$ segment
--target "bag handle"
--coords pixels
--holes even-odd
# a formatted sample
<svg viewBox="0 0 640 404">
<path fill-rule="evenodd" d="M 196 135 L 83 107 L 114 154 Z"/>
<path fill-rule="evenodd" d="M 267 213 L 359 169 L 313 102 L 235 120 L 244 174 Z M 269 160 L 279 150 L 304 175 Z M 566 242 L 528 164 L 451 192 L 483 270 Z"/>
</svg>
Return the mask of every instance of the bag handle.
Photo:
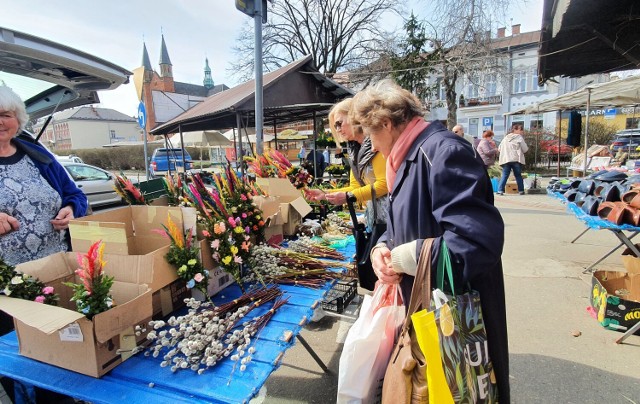
<svg viewBox="0 0 640 404">
<path fill-rule="evenodd" d="M 416 312 L 421 307 L 425 309 L 429 308 L 431 296 L 431 250 L 433 243 L 433 239 L 429 238 L 424 240 L 418 261 L 416 274 L 413 285 L 409 304 L 407 310 L 407 314 L 403 326 L 402 333 L 404 334 L 411 325 L 411 315 Z"/>
<path fill-rule="evenodd" d="M 437 273 L 436 275 L 438 288 L 444 291 L 444 276 L 445 272 L 446 272 L 451 288 L 451 295 L 455 295 L 455 290 L 452 272 L 452 267 L 450 253 L 443 236 L 442 239 L 440 249 L 440 257 L 438 261 L 437 268 Z"/>
</svg>

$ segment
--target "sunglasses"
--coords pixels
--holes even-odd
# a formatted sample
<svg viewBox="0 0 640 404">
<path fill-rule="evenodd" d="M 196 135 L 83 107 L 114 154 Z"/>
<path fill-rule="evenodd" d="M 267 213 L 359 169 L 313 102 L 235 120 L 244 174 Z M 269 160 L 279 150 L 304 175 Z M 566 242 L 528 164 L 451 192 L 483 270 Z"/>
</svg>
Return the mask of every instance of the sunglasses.
<svg viewBox="0 0 640 404">
<path fill-rule="evenodd" d="M 343 121 L 339 120 L 340 121 L 335 121 L 334 126 L 336 130 L 340 130 L 343 124 Z"/>
</svg>

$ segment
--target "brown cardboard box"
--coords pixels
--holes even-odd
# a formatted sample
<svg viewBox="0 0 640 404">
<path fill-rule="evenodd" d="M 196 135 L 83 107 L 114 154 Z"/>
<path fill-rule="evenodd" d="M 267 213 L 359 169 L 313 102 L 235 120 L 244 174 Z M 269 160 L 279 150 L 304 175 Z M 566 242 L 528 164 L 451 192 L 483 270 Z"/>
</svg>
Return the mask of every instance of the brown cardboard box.
<svg viewBox="0 0 640 404">
<path fill-rule="evenodd" d="M 512 183 L 508 182 L 505 186 L 505 193 L 508 194 L 517 194 L 518 192 L 518 188 L 516 183 L 514 182 Z"/>
<path fill-rule="evenodd" d="M 634 253 L 628 248 L 623 251 L 622 256 L 622 261 L 625 268 L 629 273 L 640 274 L 640 258 L 636 257 Z M 636 248 L 640 249 L 640 244 L 635 244 Z"/>
<path fill-rule="evenodd" d="M 257 196 L 253 198 L 254 203 L 262 210 L 265 223 L 264 233 L 266 242 L 270 244 L 280 244 L 283 240 L 283 227 L 282 216 L 280 213 L 280 205 L 279 198 L 266 196 Z"/>
<path fill-rule="evenodd" d="M 629 273 L 614 271 L 595 271 L 592 278 L 591 306 L 598 312 L 597 318 L 601 325 L 609 329 L 620 331 L 624 332 L 640 321 L 640 274 Z M 640 330 L 638 330 L 637 335 L 640 335 Z"/>
<path fill-rule="evenodd" d="M 208 292 L 210 297 L 214 295 L 235 281 L 232 276 L 220 268 L 216 262 L 214 261 L 212 256 L 213 252 L 211 249 L 210 243 L 206 240 L 200 240 L 201 260 L 203 267 L 209 271 L 209 279 Z"/>
<path fill-rule="evenodd" d="M 69 281 L 79 282 L 74 273 L 77 267 L 76 253 L 58 253 L 48 257 L 18 265 L 16 270 L 36 277 L 49 286 L 53 286 L 60 297 L 59 306 L 51 306 L 15 298 L 0 296 L 0 308 L 14 318 L 20 354 L 27 357 L 91 376 L 100 377 L 131 356 L 131 350 L 144 340 L 145 335 L 135 336 L 135 325 L 146 325 L 152 314 L 151 292 L 146 283 L 150 282 L 152 274 L 148 260 L 129 256 L 105 255 L 105 273 L 115 278 L 111 292 L 116 305 L 108 311 L 98 314 L 91 320 L 76 311 L 76 303 L 69 301 L 74 291 L 61 283 Z"/>
<path fill-rule="evenodd" d="M 284 235 L 294 235 L 296 226 L 301 223 L 303 218 L 307 215 L 312 212 L 312 209 L 304 199 L 300 191 L 295 188 L 287 178 L 257 178 L 256 181 L 262 190 L 266 192 L 268 196 L 276 197 L 280 205 L 280 212 Z"/>
</svg>

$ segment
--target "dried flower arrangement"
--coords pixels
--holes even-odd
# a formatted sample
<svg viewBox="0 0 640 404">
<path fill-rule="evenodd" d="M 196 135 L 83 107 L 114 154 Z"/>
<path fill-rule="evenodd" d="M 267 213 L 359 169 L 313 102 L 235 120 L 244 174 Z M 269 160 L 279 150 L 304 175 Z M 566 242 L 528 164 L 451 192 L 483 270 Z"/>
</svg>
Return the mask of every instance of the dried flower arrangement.
<svg viewBox="0 0 640 404">
<path fill-rule="evenodd" d="M 171 242 L 169 249 L 165 257 L 167 261 L 176 268 L 178 276 L 186 282 L 187 288 L 199 290 L 208 300 L 209 298 L 207 290 L 210 276 L 208 270 L 204 269 L 200 259 L 200 250 L 197 245 L 195 235 L 193 229 L 189 229 L 186 233 L 177 227 L 169 214 L 167 220 L 167 226 L 163 225 L 164 230 L 158 230 L 161 234 L 167 236 Z"/>
<path fill-rule="evenodd" d="M 57 305 L 59 297 L 55 292 L 53 287 L 47 286 L 38 279 L 32 276 L 16 271 L 15 267 L 8 264 L 0 256 L 0 293 L 10 297 L 23 299 L 51 305 Z"/>
<path fill-rule="evenodd" d="M 70 301 L 75 301 L 77 307 L 77 311 L 84 314 L 87 318 L 91 319 L 96 315 L 110 309 L 113 305 L 113 298 L 109 293 L 115 279 L 105 274 L 103 270 L 106 263 L 103 259 L 103 254 L 105 245 L 100 240 L 91 245 L 88 252 L 84 254 L 78 254 L 77 259 L 80 266 L 75 272 L 82 282 L 78 284 L 70 282 L 62 283 L 72 288 L 74 293 Z"/>
<path fill-rule="evenodd" d="M 282 298 L 282 292 L 273 286 L 266 288 L 261 288 L 245 294 L 234 300 L 215 307 L 209 302 L 203 303 L 190 298 L 185 300 L 189 309 L 186 315 L 178 317 L 171 316 L 167 321 L 153 321 L 149 323 L 151 330 L 147 336 L 148 340 L 152 341 L 152 345 L 144 355 L 157 357 L 163 354 L 160 367 L 170 366 L 172 372 L 184 369 L 190 369 L 200 374 L 213 367 L 228 357 L 234 362 L 233 372 L 238 364 L 243 372 L 251 361 L 256 349 L 257 336 L 278 309 L 288 301 Z M 249 320 L 243 320 L 251 310 L 274 300 L 272 308 L 264 314 Z"/>
<path fill-rule="evenodd" d="M 121 196 L 129 205 L 146 205 L 147 202 L 144 196 L 137 186 L 133 184 L 131 180 L 129 180 L 121 171 L 121 174 L 115 176 L 115 184 L 114 188 L 117 194 Z"/>
</svg>

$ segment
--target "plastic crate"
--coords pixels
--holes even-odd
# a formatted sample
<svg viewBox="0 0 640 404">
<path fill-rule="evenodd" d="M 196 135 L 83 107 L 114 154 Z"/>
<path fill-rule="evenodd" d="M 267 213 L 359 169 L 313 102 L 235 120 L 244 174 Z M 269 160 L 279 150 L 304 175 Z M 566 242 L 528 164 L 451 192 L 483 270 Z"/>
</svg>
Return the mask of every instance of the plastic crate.
<svg viewBox="0 0 640 404">
<path fill-rule="evenodd" d="M 355 296 L 357 292 L 357 279 L 353 279 L 351 280 L 338 280 L 329 291 L 323 300 L 322 305 L 322 309 L 341 314 Z"/>
</svg>

